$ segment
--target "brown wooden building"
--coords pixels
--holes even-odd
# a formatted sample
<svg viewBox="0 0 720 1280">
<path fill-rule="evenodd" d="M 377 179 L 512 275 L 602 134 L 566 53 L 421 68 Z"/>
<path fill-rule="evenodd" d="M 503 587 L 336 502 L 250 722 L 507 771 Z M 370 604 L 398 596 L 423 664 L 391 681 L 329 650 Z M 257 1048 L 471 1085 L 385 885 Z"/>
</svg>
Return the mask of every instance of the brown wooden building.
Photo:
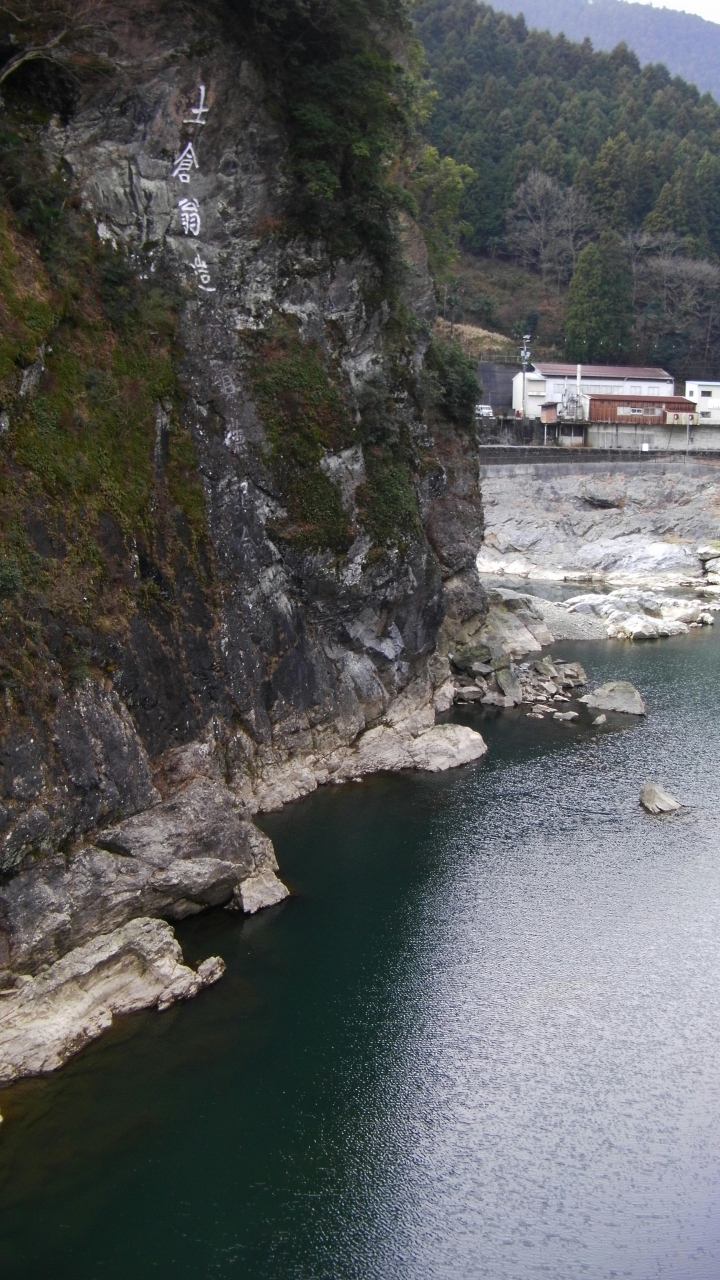
<svg viewBox="0 0 720 1280">
<path fill-rule="evenodd" d="M 698 421 L 696 407 L 692 401 L 680 396 L 590 395 L 584 398 L 585 417 L 589 422 L 618 424 L 627 426 L 644 425 L 650 426 L 695 425 Z"/>
</svg>

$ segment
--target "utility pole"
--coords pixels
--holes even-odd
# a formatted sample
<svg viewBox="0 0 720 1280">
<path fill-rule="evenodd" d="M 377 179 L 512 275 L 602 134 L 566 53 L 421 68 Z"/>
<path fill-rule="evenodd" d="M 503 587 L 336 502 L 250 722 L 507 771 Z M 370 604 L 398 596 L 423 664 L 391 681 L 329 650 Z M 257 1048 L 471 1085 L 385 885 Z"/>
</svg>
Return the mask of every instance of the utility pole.
<svg viewBox="0 0 720 1280">
<path fill-rule="evenodd" d="M 530 362 L 531 356 L 529 345 L 531 335 L 527 334 L 523 336 L 523 345 L 519 353 L 522 366 L 522 371 L 523 375 L 522 382 L 522 414 L 523 420 L 527 417 L 526 406 L 526 374 L 528 363 Z"/>
</svg>

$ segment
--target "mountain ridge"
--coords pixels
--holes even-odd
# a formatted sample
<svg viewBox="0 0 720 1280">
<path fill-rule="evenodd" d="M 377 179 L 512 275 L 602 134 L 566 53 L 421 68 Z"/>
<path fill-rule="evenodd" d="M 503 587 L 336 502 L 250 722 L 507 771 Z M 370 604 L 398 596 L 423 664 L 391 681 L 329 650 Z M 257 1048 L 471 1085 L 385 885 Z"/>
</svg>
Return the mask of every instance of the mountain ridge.
<svg viewBox="0 0 720 1280">
<path fill-rule="evenodd" d="M 720 101 L 720 25 L 695 15 L 623 0 L 504 0 L 494 8 L 517 17 L 522 13 L 529 27 L 549 30 L 554 36 L 563 32 L 569 40 L 578 41 L 589 38 L 597 50 L 609 52 L 619 43 L 625 42 L 643 63 L 663 63 L 673 75 L 681 76 Z"/>
</svg>

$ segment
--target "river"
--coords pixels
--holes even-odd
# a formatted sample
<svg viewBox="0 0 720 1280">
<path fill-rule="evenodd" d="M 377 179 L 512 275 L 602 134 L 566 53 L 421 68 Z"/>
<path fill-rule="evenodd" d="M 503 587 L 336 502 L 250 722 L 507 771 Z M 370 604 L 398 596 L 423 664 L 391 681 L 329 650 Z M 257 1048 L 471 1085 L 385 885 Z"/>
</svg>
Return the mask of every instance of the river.
<svg viewBox="0 0 720 1280">
<path fill-rule="evenodd" d="M 624 1277 L 640 1280 L 716 1280 L 720 1267 L 720 625 L 654 645 L 565 644 L 553 651 L 583 660 L 593 681 L 623 676 L 635 681 L 648 701 L 648 719 L 625 728 L 591 729 L 470 710 L 461 717 L 484 732 L 491 750 L 484 761 L 447 775 L 383 777 L 320 792 L 263 820 L 294 898 L 245 922 L 220 910 L 184 923 L 177 932 L 191 959 L 218 951 L 229 966 L 222 982 L 186 1005 L 127 1018 L 55 1076 L 16 1085 L 0 1094 L 0 1274 L 4 1280 L 519 1280 Z M 638 807 L 638 790 L 648 776 L 663 782 L 688 805 L 679 815 L 653 820 Z"/>
</svg>

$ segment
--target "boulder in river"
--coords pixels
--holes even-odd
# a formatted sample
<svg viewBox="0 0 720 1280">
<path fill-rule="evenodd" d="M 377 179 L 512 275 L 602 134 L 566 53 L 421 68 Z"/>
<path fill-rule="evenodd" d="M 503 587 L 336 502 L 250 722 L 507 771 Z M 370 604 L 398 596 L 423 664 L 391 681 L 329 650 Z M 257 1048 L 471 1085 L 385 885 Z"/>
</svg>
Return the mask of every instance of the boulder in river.
<svg viewBox="0 0 720 1280">
<path fill-rule="evenodd" d="M 644 784 L 640 793 L 640 802 L 649 814 L 657 815 L 676 811 L 684 806 L 659 784 L 653 781 L 649 781 Z"/>
<path fill-rule="evenodd" d="M 638 690 L 628 681 L 619 680 L 605 683 L 590 693 L 583 696 L 579 701 L 584 703 L 590 708 L 606 711 L 620 712 L 635 715 L 646 715 L 646 709 L 645 704 Z"/>
</svg>

